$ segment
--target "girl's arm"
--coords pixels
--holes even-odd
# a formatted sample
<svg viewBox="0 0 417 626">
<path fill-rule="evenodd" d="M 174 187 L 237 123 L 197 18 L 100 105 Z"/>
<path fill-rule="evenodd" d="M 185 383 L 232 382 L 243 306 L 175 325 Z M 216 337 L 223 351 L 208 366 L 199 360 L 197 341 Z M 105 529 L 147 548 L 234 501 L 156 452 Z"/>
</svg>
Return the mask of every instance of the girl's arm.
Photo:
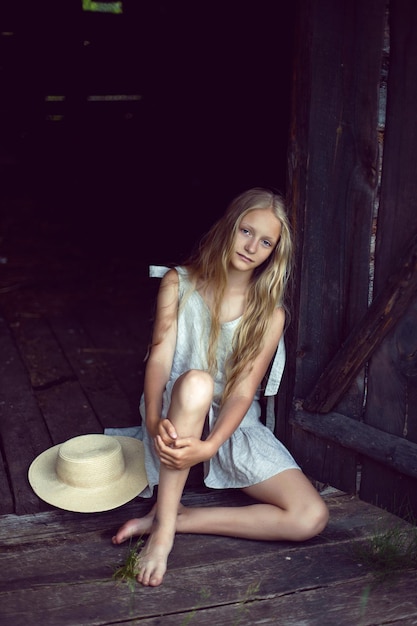
<svg viewBox="0 0 417 626">
<path fill-rule="evenodd" d="M 158 294 L 154 327 L 152 339 L 152 346 L 145 370 L 144 390 L 146 413 L 146 428 L 152 437 L 157 436 L 162 408 L 162 399 L 165 388 L 170 376 L 176 343 L 178 304 L 178 288 L 179 282 L 178 275 L 175 270 L 170 270 L 162 279 Z"/>
<path fill-rule="evenodd" d="M 166 446 L 159 436 L 157 440 L 157 447 L 161 460 L 169 467 L 177 469 L 184 469 L 211 458 L 215 455 L 220 447 L 234 432 L 240 424 L 247 412 L 252 402 L 256 392 L 265 374 L 274 354 L 283 331 L 285 318 L 284 309 L 276 309 L 269 329 L 265 338 L 264 347 L 256 358 L 250 371 L 235 387 L 222 408 L 215 425 L 205 441 L 192 437 L 177 438 L 170 446 Z"/>
</svg>

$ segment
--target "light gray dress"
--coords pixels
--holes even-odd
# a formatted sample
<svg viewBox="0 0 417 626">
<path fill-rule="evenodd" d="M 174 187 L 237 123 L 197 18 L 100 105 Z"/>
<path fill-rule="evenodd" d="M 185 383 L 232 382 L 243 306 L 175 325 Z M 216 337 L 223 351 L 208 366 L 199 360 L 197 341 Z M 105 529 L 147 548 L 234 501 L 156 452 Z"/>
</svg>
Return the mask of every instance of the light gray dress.
<svg viewBox="0 0 417 626">
<path fill-rule="evenodd" d="M 215 456 L 204 464 L 204 481 L 206 486 L 212 488 L 242 488 L 256 484 L 290 468 L 300 469 L 288 450 L 260 420 L 261 411 L 259 402 L 260 392 L 259 389 L 250 407 L 237 429 L 219 449 Z M 163 397 L 162 417 L 166 418 L 173 386 L 178 377 L 190 369 L 207 370 L 206 356 L 210 324 L 210 311 L 197 290 L 187 294 L 189 283 L 186 268 L 176 267 L 179 277 L 179 297 L 180 303 L 186 293 L 183 305 L 179 309 L 176 346 L 170 378 L 167 384 Z M 229 354 L 234 332 L 240 321 L 241 318 L 222 324 L 217 355 L 218 370 L 214 382 L 214 396 L 208 417 L 208 426 L 210 431 L 216 422 L 220 409 L 219 402 L 223 391 L 225 363 Z M 143 440 L 145 447 L 145 463 L 149 485 L 139 496 L 150 497 L 159 481 L 159 459 L 155 453 L 152 439 L 144 427 L 143 432 Z M 145 402 L 142 394 L 140 406 L 141 415 L 146 423 Z M 278 366 L 283 368 L 282 357 L 276 360 L 275 373 Z M 163 268 L 159 275 L 163 275 L 167 268 Z"/>
</svg>

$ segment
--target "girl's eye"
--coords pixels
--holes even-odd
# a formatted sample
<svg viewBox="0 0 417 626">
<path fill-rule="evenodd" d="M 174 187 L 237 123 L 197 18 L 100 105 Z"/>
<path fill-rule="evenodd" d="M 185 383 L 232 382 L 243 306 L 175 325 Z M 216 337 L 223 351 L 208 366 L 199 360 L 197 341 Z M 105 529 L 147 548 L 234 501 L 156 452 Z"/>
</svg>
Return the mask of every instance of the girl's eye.
<svg viewBox="0 0 417 626">
<path fill-rule="evenodd" d="M 264 246 L 269 248 L 272 245 L 270 241 L 266 240 L 264 240 L 263 243 Z"/>
<path fill-rule="evenodd" d="M 250 231 L 246 228 L 243 228 L 242 226 L 241 230 L 242 234 L 246 235 L 250 235 Z"/>
</svg>

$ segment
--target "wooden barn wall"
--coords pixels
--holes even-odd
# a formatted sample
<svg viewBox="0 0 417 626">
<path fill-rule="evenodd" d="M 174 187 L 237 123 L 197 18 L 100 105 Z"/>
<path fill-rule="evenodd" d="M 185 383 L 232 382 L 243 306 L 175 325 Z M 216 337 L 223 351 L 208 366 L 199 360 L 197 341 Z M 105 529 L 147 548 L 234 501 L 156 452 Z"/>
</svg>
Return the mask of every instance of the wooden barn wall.
<svg viewBox="0 0 417 626">
<path fill-rule="evenodd" d="M 288 375 L 294 386 L 295 409 L 299 408 L 327 364 L 334 356 L 354 325 L 362 318 L 368 306 L 368 283 L 373 212 L 378 192 L 378 142 L 377 123 L 386 4 L 385 0 L 304 0 L 299 2 L 296 38 L 293 90 L 293 108 L 289 152 L 289 189 L 291 197 L 292 216 L 296 237 L 298 263 L 295 274 L 294 295 L 294 320 L 288 342 L 290 347 Z M 351 492 L 355 492 L 357 475 L 357 454 L 347 448 L 306 431 L 293 419 L 291 449 L 307 473 L 319 480 Z M 360 418 L 363 406 L 364 388 L 364 375 L 362 370 L 336 409 L 355 421 Z"/>
<path fill-rule="evenodd" d="M 416 155 L 417 129 L 415 118 L 417 103 L 417 3 L 413 0 L 390 0 L 390 58 L 388 80 L 388 91 L 381 195 L 376 238 L 375 271 L 374 292 L 378 295 L 401 260 L 410 242 L 417 234 L 417 159 Z M 417 443 L 417 294 L 403 315 L 371 358 L 369 365 L 367 402 L 364 417 L 364 422 L 396 437 L 399 443 L 405 441 Z M 363 457 L 360 497 L 404 516 L 410 514 L 417 519 L 417 474 L 414 478 Z"/>
<path fill-rule="evenodd" d="M 294 320 L 289 338 L 289 388 L 294 387 L 294 404 L 291 416 L 291 449 L 307 473 L 316 479 L 351 492 L 405 517 L 417 515 L 417 213 L 414 204 L 417 193 L 417 172 L 415 152 L 417 129 L 414 118 L 417 101 L 417 4 L 412 0 L 375 0 L 364 3 L 359 0 L 299 0 L 293 90 L 293 112 L 289 158 L 289 185 L 298 259 L 293 292 Z M 381 80 L 388 62 L 387 101 L 381 97 Z M 378 119 L 384 111 L 383 141 L 378 142 Z M 372 233 L 375 237 L 375 257 L 370 246 Z M 384 49 L 388 32 L 389 50 Z"/>
</svg>

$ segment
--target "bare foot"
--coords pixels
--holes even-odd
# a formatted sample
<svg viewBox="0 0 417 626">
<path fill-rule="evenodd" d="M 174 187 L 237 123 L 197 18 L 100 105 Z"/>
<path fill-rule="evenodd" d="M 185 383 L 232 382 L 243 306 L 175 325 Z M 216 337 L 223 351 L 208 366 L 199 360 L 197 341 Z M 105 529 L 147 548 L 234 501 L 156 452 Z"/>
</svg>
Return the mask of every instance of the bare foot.
<svg viewBox="0 0 417 626">
<path fill-rule="evenodd" d="M 139 573 L 137 577 L 138 582 L 145 586 L 151 586 L 155 587 L 161 584 L 167 568 L 167 563 L 168 557 L 173 545 L 173 537 L 172 533 L 163 529 L 157 528 L 150 536 L 145 546 L 139 555 L 137 563 L 139 567 Z"/>
<path fill-rule="evenodd" d="M 116 545 L 120 544 L 134 536 L 139 536 L 149 534 L 151 533 L 156 511 L 156 505 L 154 505 L 151 510 L 146 516 L 129 520 L 122 526 L 112 538 L 112 543 Z M 178 510 L 178 516 L 186 509 L 181 503 Z"/>
<path fill-rule="evenodd" d="M 120 544 L 134 536 L 138 536 L 151 533 L 152 525 L 154 520 L 156 505 L 154 505 L 151 510 L 146 516 L 129 520 L 121 527 L 119 529 L 115 536 L 112 537 L 112 544 Z"/>
</svg>

